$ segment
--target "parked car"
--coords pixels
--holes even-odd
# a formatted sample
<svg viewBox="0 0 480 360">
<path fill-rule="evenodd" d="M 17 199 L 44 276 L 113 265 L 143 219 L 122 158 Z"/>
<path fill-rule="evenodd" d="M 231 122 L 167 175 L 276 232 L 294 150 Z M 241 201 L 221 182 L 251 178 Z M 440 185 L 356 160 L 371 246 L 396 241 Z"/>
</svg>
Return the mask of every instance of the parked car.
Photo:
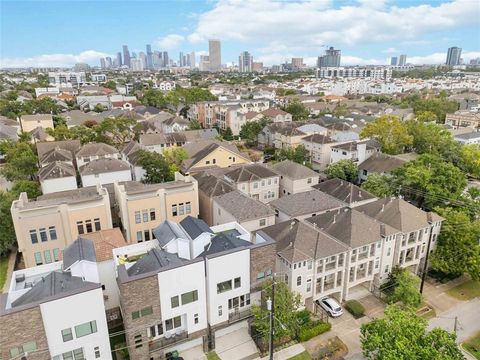
<svg viewBox="0 0 480 360">
<path fill-rule="evenodd" d="M 336 300 L 330 297 L 325 297 L 323 298 L 315 301 L 320 306 L 332 317 L 338 317 L 342 315 L 343 311 L 341 307 Z"/>
</svg>

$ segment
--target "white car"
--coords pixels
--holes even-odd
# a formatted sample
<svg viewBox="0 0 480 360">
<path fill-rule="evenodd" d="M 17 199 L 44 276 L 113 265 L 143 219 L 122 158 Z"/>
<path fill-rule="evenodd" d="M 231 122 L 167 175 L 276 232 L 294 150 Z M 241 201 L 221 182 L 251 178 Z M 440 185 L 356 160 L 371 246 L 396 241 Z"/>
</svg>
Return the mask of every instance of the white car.
<svg viewBox="0 0 480 360">
<path fill-rule="evenodd" d="M 332 317 L 338 317 L 342 315 L 343 311 L 341 307 L 335 299 L 329 297 L 325 297 L 319 300 L 316 300 L 316 303 L 320 306 Z"/>
</svg>

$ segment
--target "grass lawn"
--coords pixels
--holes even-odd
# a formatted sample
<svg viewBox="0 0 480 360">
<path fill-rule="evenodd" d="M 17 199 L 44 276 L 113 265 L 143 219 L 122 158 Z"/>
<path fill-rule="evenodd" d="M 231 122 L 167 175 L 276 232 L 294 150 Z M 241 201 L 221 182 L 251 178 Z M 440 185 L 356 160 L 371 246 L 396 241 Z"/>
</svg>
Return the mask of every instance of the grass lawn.
<svg viewBox="0 0 480 360">
<path fill-rule="evenodd" d="M 5 283 L 7 276 L 8 261 L 9 259 L 8 255 L 6 256 L 4 256 L 0 257 L 0 292 L 1 292 Z"/>
<path fill-rule="evenodd" d="M 293 357 L 289 358 L 289 360 L 311 360 L 312 358 L 308 352 L 306 351 L 303 352 Z"/>
<path fill-rule="evenodd" d="M 469 300 L 476 297 L 480 297 L 480 281 L 469 280 L 464 283 L 454 287 L 447 291 L 448 295 L 449 295 L 460 300 Z"/>
<path fill-rule="evenodd" d="M 207 354 L 207 359 L 210 360 L 220 360 L 220 357 L 215 353 L 217 352 L 212 351 Z"/>
<path fill-rule="evenodd" d="M 480 332 L 478 332 L 478 333 L 466 341 L 462 344 L 463 348 L 466 350 L 475 357 L 475 358 L 480 360 Z"/>
</svg>

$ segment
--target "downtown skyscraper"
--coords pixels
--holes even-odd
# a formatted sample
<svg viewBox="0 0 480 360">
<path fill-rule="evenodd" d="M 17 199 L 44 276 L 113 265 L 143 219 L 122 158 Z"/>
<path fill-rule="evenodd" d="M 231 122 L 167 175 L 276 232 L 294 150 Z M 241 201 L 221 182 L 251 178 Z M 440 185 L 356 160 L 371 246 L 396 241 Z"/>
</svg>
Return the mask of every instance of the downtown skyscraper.
<svg viewBox="0 0 480 360">
<path fill-rule="evenodd" d="M 153 63 L 153 54 L 151 49 L 151 45 L 149 44 L 147 44 L 146 47 L 146 68 L 149 69 L 149 70 L 154 68 Z"/>
<path fill-rule="evenodd" d="M 220 71 L 221 69 L 221 45 L 220 40 L 213 39 L 209 39 L 209 70 L 213 72 Z"/>
<path fill-rule="evenodd" d="M 450 47 L 447 52 L 446 65 L 451 66 L 455 66 L 460 64 L 460 63 L 462 48 L 456 47 Z"/>
<path fill-rule="evenodd" d="M 317 67 L 321 68 L 322 67 L 338 67 L 340 66 L 341 58 L 341 50 L 337 49 L 334 49 L 334 47 L 330 47 L 329 49 L 325 50 L 325 55 L 321 56 L 318 57 L 317 62 Z"/>
<path fill-rule="evenodd" d="M 251 54 L 247 51 L 244 51 L 240 54 L 239 59 L 239 72 L 243 73 L 247 73 L 252 72 L 253 62 L 253 58 Z"/>
<path fill-rule="evenodd" d="M 127 45 L 123 45 L 123 65 L 125 65 L 130 68 L 131 66 L 130 51 L 129 53 L 128 47 Z"/>
</svg>

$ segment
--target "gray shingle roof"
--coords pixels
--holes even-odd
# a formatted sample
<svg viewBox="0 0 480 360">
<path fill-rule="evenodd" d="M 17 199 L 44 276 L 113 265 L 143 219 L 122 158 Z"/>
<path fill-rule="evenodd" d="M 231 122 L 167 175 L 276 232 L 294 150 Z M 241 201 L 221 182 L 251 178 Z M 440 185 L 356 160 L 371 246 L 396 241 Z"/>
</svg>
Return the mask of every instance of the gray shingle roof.
<svg viewBox="0 0 480 360">
<path fill-rule="evenodd" d="M 197 179 L 199 192 L 203 192 L 206 195 L 211 198 L 217 196 L 222 195 L 235 190 L 235 188 L 224 180 L 217 177 L 213 175 L 207 174 L 203 174 L 194 177 Z"/>
<path fill-rule="evenodd" d="M 88 143 L 84 145 L 77 151 L 76 156 L 77 157 L 100 156 L 102 156 L 114 154 L 119 154 L 118 150 L 114 147 L 110 145 L 103 143 Z"/>
<path fill-rule="evenodd" d="M 250 242 L 239 238 L 234 234 L 230 233 L 220 233 L 211 240 L 210 244 L 205 247 L 205 250 L 198 256 L 205 256 L 241 247 L 244 247 L 252 245 Z"/>
<path fill-rule="evenodd" d="M 81 145 L 80 140 L 66 140 L 62 141 L 42 142 L 36 142 L 38 158 L 41 159 L 49 152 L 57 148 L 62 149 L 68 151 L 73 155 L 80 149 Z"/>
<path fill-rule="evenodd" d="M 227 172 L 225 173 L 225 177 L 230 178 L 234 183 L 241 182 L 245 182 L 263 179 L 273 177 L 279 176 L 277 174 L 265 166 L 260 164 L 251 164 L 249 165 L 245 165 Z"/>
<path fill-rule="evenodd" d="M 203 220 L 195 218 L 191 216 L 188 216 L 185 218 L 179 223 L 183 229 L 187 232 L 191 239 L 194 239 L 201 235 L 201 234 L 205 232 L 214 234 L 213 233 L 210 228 Z"/>
<path fill-rule="evenodd" d="M 273 164 L 271 167 L 274 171 L 283 176 L 289 178 L 296 180 L 309 178 L 312 177 L 314 178 L 320 176 L 316 172 L 307 167 L 297 163 L 290 160 L 286 160 Z"/>
<path fill-rule="evenodd" d="M 56 179 L 66 177 L 75 177 L 76 173 L 75 168 L 70 164 L 60 161 L 55 161 L 41 168 L 38 172 L 38 176 L 41 181 L 52 179 Z"/>
<path fill-rule="evenodd" d="M 163 267 L 174 265 L 181 265 L 183 262 L 178 256 L 177 254 L 171 254 L 165 251 L 154 248 L 150 250 L 141 258 L 127 270 L 128 275 L 132 276 L 160 270 Z"/>
<path fill-rule="evenodd" d="M 408 161 L 402 160 L 396 157 L 381 153 L 375 153 L 359 165 L 359 169 L 366 170 L 370 172 L 387 173 L 403 165 Z"/>
<path fill-rule="evenodd" d="M 263 218 L 274 215 L 274 211 L 268 206 L 255 199 L 249 197 L 237 190 L 215 197 L 214 201 L 226 211 L 232 215 L 238 222 L 242 222 L 252 220 Z"/>
<path fill-rule="evenodd" d="M 73 155 L 70 150 L 63 149 L 59 147 L 56 147 L 43 155 L 43 156 L 40 160 L 41 163 L 49 163 L 57 161 L 72 161 L 73 159 Z"/>
<path fill-rule="evenodd" d="M 79 237 L 72 243 L 64 248 L 63 253 L 63 269 L 67 269 L 76 262 L 84 260 L 92 262 L 96 262 L 96 258 L 95 247 L 93 241 Z"/>
<path fill-rule="evenodd" d="M 165 246 L 171 241 L 178 238 L 189 239 L 189 236 L 182 227 L 181 228 L 178 224 L 168 220 L 166 220 L 163 222 L 152 231 L 160 246 L 161 247 Z"/>
<path fill-rule="evenodd" d="M 292 217 L 305 215 L 339 208 L 346 205 L 345 203 L 340 201 L 335 198 L 316 189 L 313 189 L 309 191 L 293 194 L 286 196 L 284 196 L 269 203 L 270 206 Z"/>
<path fill-rule="evenodd" d="M 128 163 L 124 161 L 116 159 L 110 158 L 101 158 L 89 162 L 79 168 L 79 172 L 82 176 L 96 174 L 111 172 L 121 171 L 131 169 Z"/>
<path fill-rule="evenodd" d="M 345 180 L 334 178 L 336 179 L 330 179 L 318 184 L 312 187 L 334 197 L 343 202 L 350 204 L 357 202 L 371 199 L 375 199 L 375 196 L 355 185 Z"/>
</svg>

